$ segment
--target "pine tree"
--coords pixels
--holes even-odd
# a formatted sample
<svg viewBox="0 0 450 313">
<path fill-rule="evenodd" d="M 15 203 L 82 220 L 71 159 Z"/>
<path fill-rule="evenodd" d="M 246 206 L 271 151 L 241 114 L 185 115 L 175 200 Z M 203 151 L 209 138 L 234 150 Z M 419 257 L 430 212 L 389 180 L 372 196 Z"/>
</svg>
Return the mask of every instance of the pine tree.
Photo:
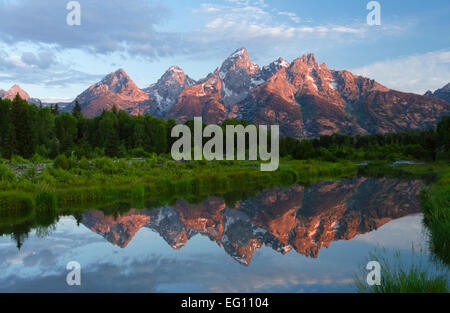
<svg viewBox="0 0 450 313">
<path fill-rule="evenodd" d="M 106 138 L 105 147 L 105 154 L 110 157 L 116 157 L 120 156 L 120 142 L 119 138 L 118 133 L 115 127 L 112 127 L 108 133 Z"/>
<path fill-rule="evenodd" d="M 33 142 L 31 124 L 30 110 L 29 105 L 25 100 L 21 99 L 17 94 L 13 101 L 11 113 L 12 113 L 12 122 L 14 129 L 15 145 L 16 146 L 12 148 L 17 151 L 17 153 L 23 157 L 28 158 L 32 156 L 33 152 Z"/>
<path fill-rule="evenodd" d="M 60 143 L 60 152 L 64 153 L 65 152 L 72 148 L 78 136 L 77 121 L 75 117 L 68 113 L 64 113 L 55 118 L 55 132 L 58 139 Z"/>
<path fill-rule="evenodd" d="M 59 105 L 57 104 L 53 105 L 55 106 L 51 106 L 52 110 L 52 113 L 55 115 L 59 115 Z"/>
<path fill-rule="evenodd" d="M 17 144 L 15 134 L 15 129 L 12 123 L 10 121 L 3 130 L 2 134 L 4 135 L 2 144 L 4 157 L 10 159 L 13 155 L 18 154 L 17 148 Z"/>
<path fill-rule="evenodd" d="M 78 119 L 83 116 L 82 113 L 81 105 L 80 105 L 78 100 L 76 100 L 75 103 L 72 113 L 72 115 Z"/>
</svg>

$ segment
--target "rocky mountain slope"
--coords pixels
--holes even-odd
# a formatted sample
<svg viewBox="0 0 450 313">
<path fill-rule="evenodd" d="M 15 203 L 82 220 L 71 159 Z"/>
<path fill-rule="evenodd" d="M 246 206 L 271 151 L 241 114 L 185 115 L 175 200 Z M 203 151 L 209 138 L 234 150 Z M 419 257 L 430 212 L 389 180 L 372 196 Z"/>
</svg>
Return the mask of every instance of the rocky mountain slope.
<svg viewBox="0 0 450 313">
<path fill-rule="evenodd" d="M 120 69 L 115 72 L 109 74 L 101 81 L 91 86 L 76 98 L 79 102 L 81 106 L 83 114 L 88 117 L 96 116 L 101 114 L 103 110 L 111 110 L 115 105 L 118 110 L 124 110 L 132 114 L 142 114 L 145 110 L 149 109 L 148 103 L 149 97 L 143 90 L 139 89 L 136 85 L 123 69 Z M 73 103 L 68 109 L 73 106 Z"/>
<path fill-rule="evenodd" d="M 448 83 L 448 84 L 441 88 L 433 92 L 431 91 L 427 91 L 425 94 L 425 96 L 433 97 L 442 99 L 448 102 L 450 102 L 450 83 Z"/>
<path fill-rule="evenodd" d="M 279 124 L 283 135 L 298 137 L 313 137 L 337 132 L 359 134 L 397 132 L 408 130 L 421 130 L 434 127 L 444 115 L 450 114 L 450 104 L 436 95 L 445 94 L 446 86 L 433 97 L 401 92 L 390 89 L 368 78 L 354 75 L 346 70 L 330 70 L 325 63 L 319 64 L 313 54 L 304 55 L 290 63 L 281 58 L 262 68 L 252 62 L 245 48 L 241 48 L 230 55 L 219 68 L 202 79 L 196 81 L 187 76 L 181 68 L 173 66 L 156 83 L 141 91 L 123 70 L 112 73 L 77 97 L 86 116 L 95 116 L 114 105 L 132 114 L 149 113 L 162 118 L 175 118 L 179 123 L 200 115 L 206 123 L 219 123 L 228 118 L 242 118 L 258 124 L 272 125 Z"/>
<path fill-rule="evenodd" d="M 103 110 L 110 110 L 114 106 L 135 115 L 148 113 L 161 118 L 173 118 L 181 123 L 200 115 L 206 123 L 220 123 L 229 118 L 245 119 L 259 125 L 280 125 L 281 134 L 286 136 L 301 137 L 314 137 L 336 133 L 368 134 L 430 129 L 436 126 L 442 116 L 450 114 L 450 84 L 434 92 L 429 91 L 424 96 L 392 90 L 368 78 L 354 75 L 346 70 L 330 70 L 325 63 L 319 64 L 313 54 L 303 55 L 290 63 L 284 59 L 280 58 L 261 68 L 252 62 L 246 49 L 240 48 L 229 56 L 214 72 L 197 81 L 191 78 L 178 66 L 171 66 L 157 82 L 142 90 L 132 80 L 122 68 L 109 74 L 101 81 L 91 86 L 76 98 L 80 102 L 84 116 L 91 117 L 101 114 Z M 0 90 L 0 97 L 13 98 L 17 93 L 31 102 L 36 103 L 29 95 L 18 86 L 13 86 L 9 91 Z M 73 108 L 75 101 L 61 110 L 70 112 Z"/>
<path fill-rule="evenodd" d="M 13 100 L 17 94 L 23 99 L 28 100 L 31 98 L 28 93 L 24 90 L 18 85 L 13 85 L 8 91 L 1 89 L 0 90 L 0 98 L 8 99 Z"/>
<path fill-rule="evenodd" d="M 149 96 L 151 105 L 148 111 L 151 114 L 158 117 L 164 117 L 173 107 L 178 101 L 178 97 L 184 89 L 193 85 L 196 83 L 193 79 L 186 75 L 182 69 L 176 66 L 171 66 L 166 72 L 157 82 L 158 83 L 152 85 L 147 88 L 143 89 L 147 94 Z"/>
</svg>

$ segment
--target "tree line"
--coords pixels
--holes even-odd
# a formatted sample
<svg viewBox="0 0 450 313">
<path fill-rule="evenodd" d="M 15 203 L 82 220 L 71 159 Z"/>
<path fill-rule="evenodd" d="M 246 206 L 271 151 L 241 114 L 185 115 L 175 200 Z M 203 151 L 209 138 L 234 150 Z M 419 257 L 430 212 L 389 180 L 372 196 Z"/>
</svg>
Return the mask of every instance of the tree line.
<svg viewBox="0 0 450 313">
<path fill-rule="evenodd" d="M 295 159 L 305 160 L 306 159 L 322 159 L 328 161 L 336 161 L 337 159 L 358 160 L 392 160 L 404 158 L 410 158 L 420 160 L 450 160 L 450 116 L 444 116 L 438 125 L 436 129 L 431 129 L 424 131 L 411 131 L 407 132 L 365 135 L 357 135 L 335 134 L 327 136 L 322 136 L 318 138 L 299 140 L 287 137 L 280 140 L 280 152 L 281 156 L 290 156 Z"/>
<path fill-rule="evenodd" d="M 42 157 L 54 159 L 61 154 L 90 158 L 101 156 L 120 157 L 128 156 L 143 157 L 153 153 L 158 154 L 170 153 L 171 147 L 177 138 L 171 138 L 171 130 L 176 124 L 174 119 L 165 120 L 148 115 L 132 116 L 125 112 L 114 107 L 111 111 L 104 111 L 101 115 L 94 118 L 85 118 L 82 114 L 80 104 L 76 102 L 72 113 L 60 113 L 57 106 L 45 107 L 30 104 L 17 95 L 14 100 L 0 99 L 0 153 L 2 157 L 8 159 L 15 155 L 31 159 L 36 153 Z M 323 159 L 331 161 L 338 159 L 377 159 L 389 157 L 393 158 L 408 156 L 418 159 L 434 160 L 439 159 L 449 159 L 450 151 L 450 117 L 444 117 L 437 128 L 420 132 L 408 132 L 393 134 L 359 135 L 350 135 L 336 134 L 313 139 L 298 139 L 286 137 L 280 139 L 280 156 L 289 156 L 295 159 Z M 226 120 L 221 126 L 240 124 L 246 126 L 251 123 L 243 120 Z M 193 119 L 185 123 L 193 130 Z"/>
</svg>

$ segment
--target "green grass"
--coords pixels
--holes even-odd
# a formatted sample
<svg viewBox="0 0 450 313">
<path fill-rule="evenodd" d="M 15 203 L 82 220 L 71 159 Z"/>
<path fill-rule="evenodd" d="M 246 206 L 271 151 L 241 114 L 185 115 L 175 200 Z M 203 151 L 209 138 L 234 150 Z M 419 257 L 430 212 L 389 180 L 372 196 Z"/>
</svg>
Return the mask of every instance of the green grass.
<svg viewBox="0 0 450 313">
<path fill-rule="evenodd" d="M 0 194 L 0 227 L 12 225 L 21 223 L 33 218 L 34 211 L 34 207 L 32 197 L 28 195 L 16 192 L 8 192 Z"/>
<path fill-rule="evenodd" d="M 8 192 L 0 194 L 0 216 L 17 213 L 19 215 L 27 212 L 33 208 L 33 203 L 32 199 L 29 195 L 23 194 L 19 192 Z"/>
<path fill-rule="evenodd" d="M 264 186 L 281 185 L 288 185 L 296 183 L 306 183 L 321 179 L 338 178 L 347 175 L 353 175 L 356 171 L 356 166 L 350 162 L 334 163 L 319 161 L 287 161 L 282 163 L 279 170 L 275 172 L 260 172 L 259 167 L 260 163 L 255 161 L 239 161 L 193 162 L 178 163 L 167 159 L 157 161 L 153 159 L 137 160 L 116 160 L 103 158 L 92 161 L 92 166 L 86 170 L 85 161 L 72 164 L 64 169 L 49 165 L 42 172 L 31 175 L 19 174 L 13 175 L 12 170 L 2 163 L 2 172 L 5 177 L 0 177 L 0 194 L 6 192 L 14 192 L 36 196 L 43 191 L 55 195 L 58 203 L 79 202 L 117 198 L 141 198 L 150 196 L 171 194 L 176 195 L 222 193 L 242 189 L 252 189 Z"/>
<path fill-rule="evenodd" d="M 354 276 L 354 285 L 360 293 L 449 293 L 448 270 L 438 263 L 433 267 L 428 266 L 426 269 L 423 264 L 419 259 L 417 254 L 413 250 L 411 262 L 406 262 L 401 260 L 400 252 L 398 252 L 391 258 L 386 257 L 386 250 L 377 250 L 369 255 L 366 261 L 376 261 L 380 263 L 381 269 L 381 280 L 380 285 L 369 286 L 366 281 L 366 276 L 368 272 L 362 264 L 361 271 Z"/>
<path fill-rule="evenodd" d="M 424 213 L 424 222 L 430 231 L 430 247 L 433 253 L 436 255 L 447 264 L 450 264 L 450 169 L 441 174 L 436 183 L 422 191 L 421 198 L 422 209 Z"/>
</svg>

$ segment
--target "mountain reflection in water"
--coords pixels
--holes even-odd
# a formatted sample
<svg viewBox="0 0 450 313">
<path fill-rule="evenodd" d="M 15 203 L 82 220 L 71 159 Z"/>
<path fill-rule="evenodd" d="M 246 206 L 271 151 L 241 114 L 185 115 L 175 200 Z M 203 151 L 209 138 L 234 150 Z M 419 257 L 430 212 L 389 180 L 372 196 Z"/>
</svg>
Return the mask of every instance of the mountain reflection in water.
<svg viewBox="0 0 450 313">
<path fill-rule="evenodd" d="M 199 234 L 206 237 L 220 245 L 232 257 L 241 264 L 248 266 L 255 251 L 265 245 L 283 254 L 292 250 L 309 257 L 317 258 L 322 247 L 329 247 L 333 241 L 351 239 L 358 235 L 373 231 L 390 221 L 404 216 L 420 212 L 419 202 L 417 197 L 422 185 L 421 181 L 404 181 L 389 179 L 355 178 L 338 181 L 318 182 L 307 188 L 297 185 L 289 187 L 277 187 L 263 191 L 253 198 L 238 202 L 231 208 L 227 206 L 224 199 L 213 197 L 206 198 L 199 204 L 191 204 L 180 198 L 173 207 L 168 205 L 152 210 L 133 210 L 115 217 L 106 215 L 101 211 L 87 211 L 82 214 L 81 223 L 113 244 L 125 248 L 142 227 L 146 227 L 158 233 L 173 249 L 182 249 L 193 236 Z"/>
</svg>

